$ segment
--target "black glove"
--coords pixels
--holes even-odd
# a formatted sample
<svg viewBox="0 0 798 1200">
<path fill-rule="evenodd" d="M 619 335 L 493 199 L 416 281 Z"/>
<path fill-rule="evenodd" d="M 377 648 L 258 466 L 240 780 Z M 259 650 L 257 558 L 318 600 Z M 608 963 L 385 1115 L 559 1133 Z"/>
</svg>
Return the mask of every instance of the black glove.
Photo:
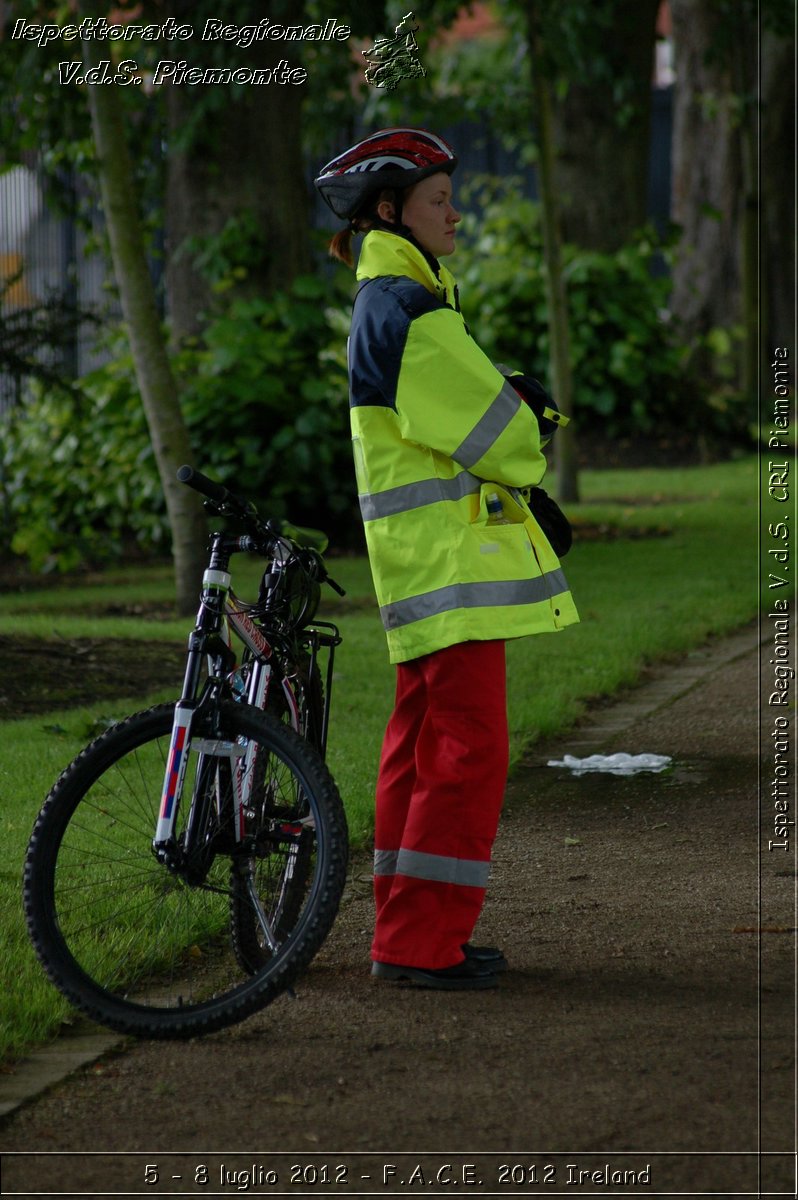
<svg viewBox="0 0 798 1200">
<path fill-rule="evenodd" d="M 569 521 L 556 502 L 543 488 L 533 486 L 527 489 L 522 489 L 522 493 L 531 511 L 547 538 L 557 557 L 562 559 L 571 548 L 573 537 L 572 528 Z"/>
<path fill-rule="evenodd" d="M 557 428 L 568 423 L 569 419 L 557 410 L 552 399 L 537 379 L 526 375 L 515 375 L 506 377 L 508 381 L 534 413 L 538 421 L 541 436 L 547 440 L 556 432 Z"/>
</svg>

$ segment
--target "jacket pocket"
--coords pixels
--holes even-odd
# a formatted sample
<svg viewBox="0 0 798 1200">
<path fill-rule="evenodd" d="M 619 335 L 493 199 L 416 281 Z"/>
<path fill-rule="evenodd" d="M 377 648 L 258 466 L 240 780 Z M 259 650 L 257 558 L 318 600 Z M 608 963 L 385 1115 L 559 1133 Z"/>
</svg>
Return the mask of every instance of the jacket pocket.
<svg viewBox="0 0 798 1200">
<path fill-rule="evenodd" d="M 476 538 L 480 556 L 499 556 L 495 561 L 496 569 L 514 576 L 520 571 L 523 575 L 528 574 L 533 549 L 526 523 L 529 514 L 521 507 L 508 490 L 493 482 L 487 482 L 481 485 L 479 495 L 474 496 L 474 515 L 470 527 Z M 501 512 L 488 512 L 488 501 L 495 496 L 501 504 Z M 503 561 L 504 567 L 498 566 Z"/>
<path fill-rule="evenodd" d="M 529 514 L 515 498 L 509 490 L 494 482 L 486 482 L 481 485 L 479 493 L 474 495 L 474 514 L 472 518 L 472 525 L 482 524 L 487 526 L 500 528 L 504 525 L 523 525 L 528 518 Z M 494 495 L 501 504 L 501 513 L 489 514 L 488 509 L 488 501 Z"/>
</svg>

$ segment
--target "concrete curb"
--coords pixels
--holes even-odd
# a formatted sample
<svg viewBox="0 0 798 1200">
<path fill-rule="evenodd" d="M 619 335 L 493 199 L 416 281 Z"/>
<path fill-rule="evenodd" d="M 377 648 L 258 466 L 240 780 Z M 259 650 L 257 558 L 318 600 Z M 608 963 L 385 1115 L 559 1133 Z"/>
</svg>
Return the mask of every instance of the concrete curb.
<svg viewBox="0 0 798 1200">
<path fill-rule="evenodd" d="M 51 1043 L 14 1064 L 13 1073 L 0 1075 L 0 1117 L 5 1117 L 78 1069 L 96 1060 L 125 1041 L 121 1036 L 96 1027 L 80 1032 L 63 1034 Z"/>
<path fill-rule="evenodd" d="M 561 743 L 570 754 L 582 756 L 603 751 L 617 735 L 635 723 L 651 716 L 669 706 L 724 667 L 748 654 L 756 654 L 761 643 L 757 625 L 749 625 L 736 633 L 688 652 L 684 659 L 671 667 L 661 665 L 654 668 L 657 677 L 647 682 L 635 686 L 622 698 L 608 701 L 606 706 L 590 713 L 568 733 L 558 736 L 545 748 L 548 752 Z M 537 757 L 540 748 L 534 747 L 530 757 Z"/>
<path fill-rule="evenodd" d="M 760 640 L 758 626 L 749 625 L 736 633 L 709 643 L 690 652 L 676 665 L 655 667 L 656 677 L 631 689 L 625 696 L 586 716 L 577 726 L 545 747 L 546 755 L 555 753 L 558 743 L 569 753 L 585 755 L 602 751 L 617 734 L 634 723 L 668 706 L 726 665 L 758 650 Z M 128 1039 L 95 1026 L 84 1025 L 78 1031 L 65 1033 L 50 1044 L 14 1064 L 11 1073 L 0 1075 L 0 1118 L 7 1116 L 74 1072 L 126 1043 Z M 516 769 L 521 770 L 539 756 L 542 748 L 538 746 Z"/>
</svg>

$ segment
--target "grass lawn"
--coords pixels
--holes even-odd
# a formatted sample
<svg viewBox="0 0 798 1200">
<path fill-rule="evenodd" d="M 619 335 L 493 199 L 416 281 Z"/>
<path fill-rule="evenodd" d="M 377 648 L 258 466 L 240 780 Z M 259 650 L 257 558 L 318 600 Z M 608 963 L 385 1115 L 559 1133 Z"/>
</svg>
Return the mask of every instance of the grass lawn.
<svg viewBox="0 0 798 1200">
<path fill-rule="evenodd" d="M 582 622 L 555 635 L 522 639 L 508 645 L 509 705 L 513 762 L 539 738 L 567 729 L 593 700 L 633 683 L 647 664 L 682 653 L 753 618 L 757 611 L 757 543 L 756 461 L 752 458 L 703 468 L 584 472 L 581 479 L 583 501 L 568 510 L 576 528 L 576 542 L 564 565 Z M 51 1035 L 69 1010 L 43 976 L 28 945 L 21 914 L 20 873 L 27 839 L 40 803 L 61 768 L 77 754 L 97 716 L 121 717 L 145 704 L 120 700 L 113 704 L 2 723 L 0 881 L 1 943 L 0 1054 L 19 1053 L 25 1046 Z M 332 574 L 347 588 L 347 601 L 332 613 L 344 636 L 337 659 L 328 760 L 345 801 L 354 844 L 366 844 L 372 828 L 373 791 L 381 739 L 393 697 L 394 677 L 372 595 L 367 563 L 359 559 L 340 559 L 331 564 Z M 103 605 L 170 597 L 172 580 L 168 568 L 114 572 L 90 584 L 0 596 L 0 633 L 68 638 L 109 636 L 184 642 L 191 623 L 96 615 Z M 236 586 L 244 597 L 254 592 L 256 564 L 236 565 Z M 155 701 L 176 695 L 181 682 L 167 680 Z"/>
</svg>

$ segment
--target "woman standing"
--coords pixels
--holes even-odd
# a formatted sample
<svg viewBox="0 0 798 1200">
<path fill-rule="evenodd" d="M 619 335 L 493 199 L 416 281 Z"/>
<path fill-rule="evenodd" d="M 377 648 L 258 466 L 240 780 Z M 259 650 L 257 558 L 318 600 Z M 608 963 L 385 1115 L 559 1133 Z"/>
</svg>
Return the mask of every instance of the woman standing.
<svg viewBox="0 0 798 1200">
<path fill-rule="evenodd" d="M 398 128 L 379 131 L 326 164 L 315 183 L 326 202 L 349 225 L 331 240 L 331 253 L 352 265 L 351 237 L 366 232 L 356 272 L 359 283 L 349 342 L 350 409 L 357 484 L 372 571 L 391 662 L 397 664 L 396 704 L 385 735 L 377 784 L 374 875 L 376 914 L 372 974 L 446 990 L 491 987 L 506 964 L 501 951 L 469 942 L 482 907 L 507 774 L 508 756 L 504 640 L 557 629 L 579 620 L 557 558 L 518 490 L 539 483 L 547 467 L 541 447 L 564 417 L 538 400 L 530 380 L 493 365 L 472 339 L 461 316 L 455 280 L 439 260 L 453 252 L 459 215 L 453 204 L 451 178 L 457 159 L 443 139 L 423 130 Z"/>
</svg>

